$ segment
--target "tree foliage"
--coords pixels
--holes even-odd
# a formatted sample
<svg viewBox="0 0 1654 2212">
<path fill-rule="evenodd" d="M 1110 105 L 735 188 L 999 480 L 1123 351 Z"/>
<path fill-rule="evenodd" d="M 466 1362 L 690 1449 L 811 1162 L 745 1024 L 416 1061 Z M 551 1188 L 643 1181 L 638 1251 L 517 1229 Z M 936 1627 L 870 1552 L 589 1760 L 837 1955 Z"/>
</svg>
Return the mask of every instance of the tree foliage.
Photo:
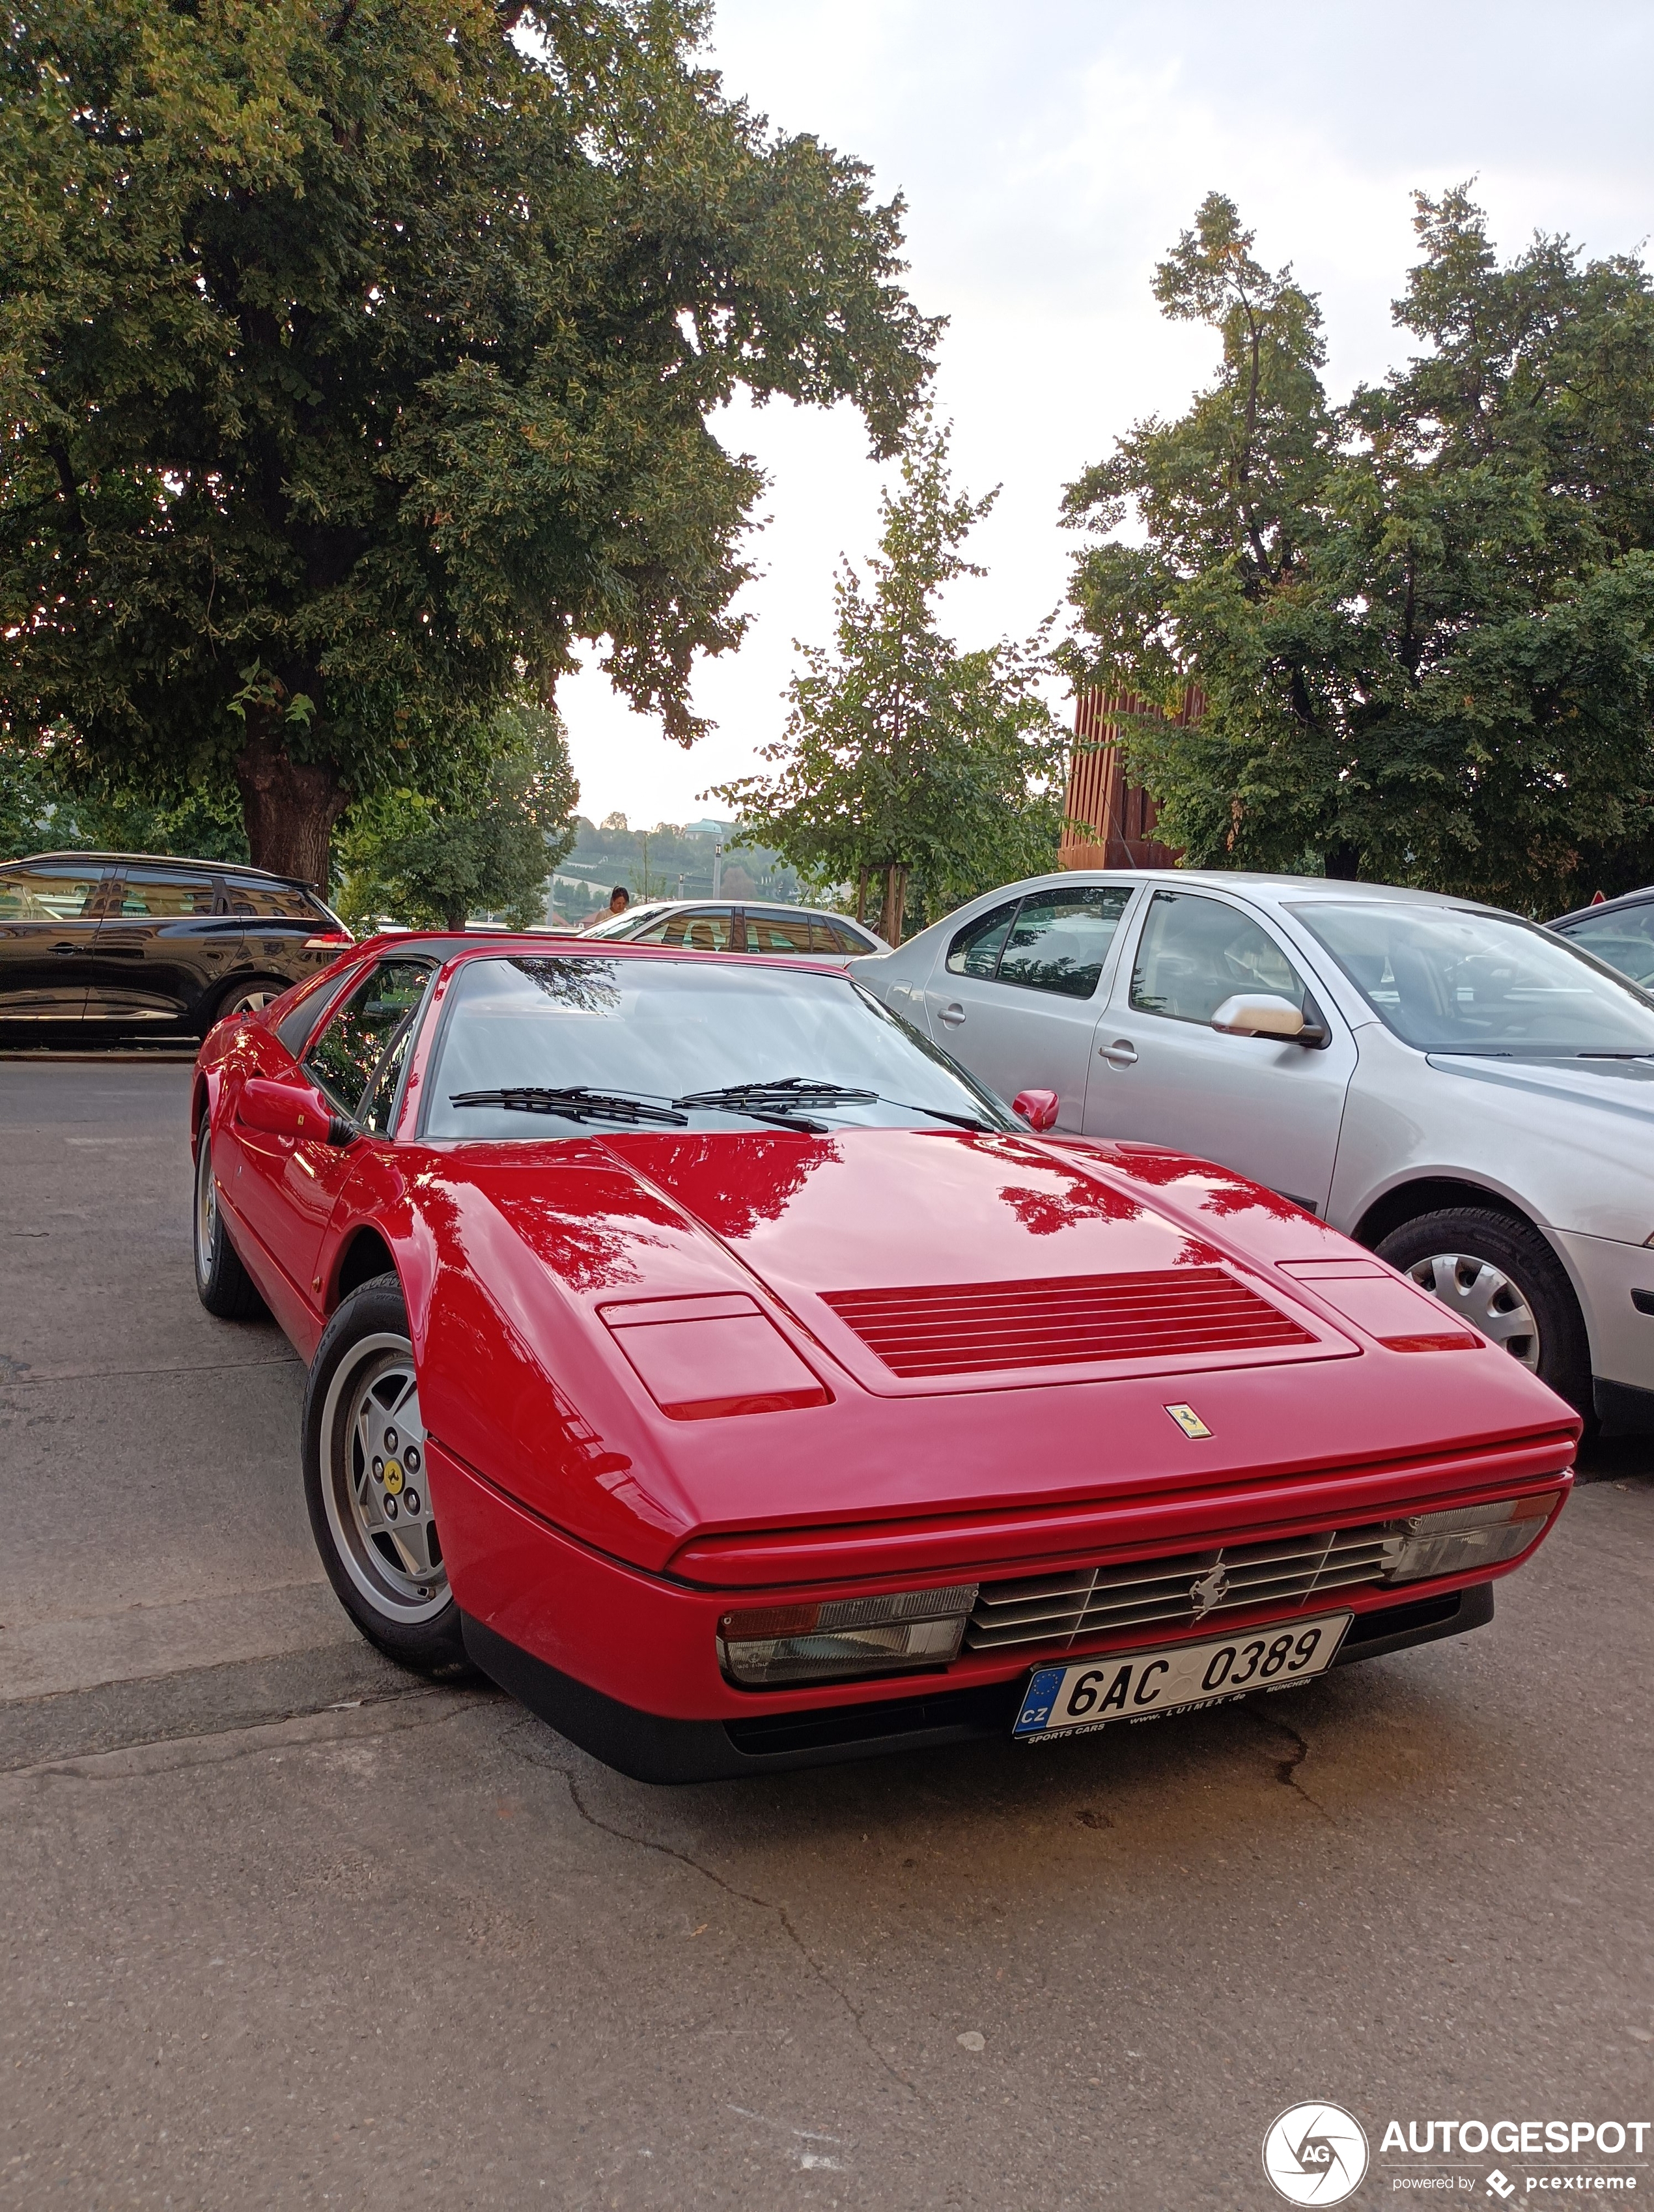
<svg viewBox="0 0 1654 2212">
<path fill-rule="evenodd" d="M 390 919 L 404 924 L 460 929 L 476 915 L 498 915 L 516 927 L 530 927 L 543 920 L 547 879 L 574 844 L 579 791 L 560 718 L 532 702 L 518 702 L 498 712 L 491 722 L 489 757 L 455 804 L 439 805 L 406 790 L 382 794 L 360 809 L 341 842 L 345 872 L 339 909 L 353 923 Z"/>
<path fill-rule="evenodd" d="M 1177 422 L 1144 422 L 1068 490 L 1065 515 L 1099 538 L 1077 559 L 1072 592 L 1083 629 L 1066 655 L 1075 681 L 1116 683 L 1168 705 L 1197 684 L 1207 696 L 1204 717 L 1188 730 L 1141 720 L 1127 732 L 1128 754 L 1161 805 L 1162 833 L 1197 864 L 1294 869 L 1431 885 L 1549 913 L 1598 884 L 1621 889 L 1654 872 L 1654 294 L 1635 259 L 1584 260 L 1566 239 L 1543 236 L 1501 268 L 1467 191 L 1415 200 L 1421 256 L 1395 315 L 1423 349 L 1404 367 L 1336 409 L 1324 394 L 1319 310 L 1290 276 L 1263 268 L 1232 202 L 1213 194 L 1155 277 L 1166 313 L 1210 325 L 1222 343 L 1218 379 Z M 1135 514 L 1141 543 L 1115 533 Z"/>
<path fill-rule="evenodd" d="M 724 451 L 706 421 L 736 391 L 860 407 L 878 453 L 892 450 L 927 376 L 935 332 L 900 290 L 900 201 L 875 204 L 866 167 L 809 137 L 776 135 L 695 60 L 708 13 L 701 0 L 20 0 L 0 31 L 0 716 L 17 744 L 52 728 L 78 768 L 157 799 L 233 775 L 257 860 L 321 880 L 330 828 L 347 803 L 399 788 L 443 797 L 482 756 L 491 710 L 522 683 L 547 699 L 576 638 L 605 639 L 611 679 L 682 743 L 692 740 L 691 665 L 737 639 L 742 537 L 762 480 L 751 459 Z"/>
<path fill-rule="evenodd" d="M 1037 685 L 1046 665 L 1047 632 L 962 652 L 941 629 L 936 598 L 954 579 L 982 573 L 960 550 L 997 494 L 974 500 L 950 486 L 947 432 L 925 425 L 902 455 L 900 490 L 884 493 L 880 550 L 868 562 L 868 583 L 846 562 L 835 583 L 836 627 L 833 647 L 800 647 L 803 665 L 790 684 L 791 714 L 785 736 L 760 752 L 775 772 L 718 787 L 713 794 L 740 811 L 747 835 L 771 844 L 815 884 L 857 884 L 859 916 L 869 877 L 882 878 L 882 933 L 899 942 L 909 900 L 929 918 L 985 887 L 1051 866 L 1060 827 L 1060 776 L 1063 742 Z"/>
</svg>

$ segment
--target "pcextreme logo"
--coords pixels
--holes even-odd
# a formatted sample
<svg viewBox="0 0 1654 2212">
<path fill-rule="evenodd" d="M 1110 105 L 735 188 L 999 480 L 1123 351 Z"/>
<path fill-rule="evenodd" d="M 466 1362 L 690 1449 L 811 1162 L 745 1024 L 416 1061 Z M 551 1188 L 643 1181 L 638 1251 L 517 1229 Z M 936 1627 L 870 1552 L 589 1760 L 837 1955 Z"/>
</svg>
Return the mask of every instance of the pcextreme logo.
<svg viewBox="0 0 1654 2212">
<path fill-rule="evenodd" d="M 1264 2173 L 1277 2194 L 1295 2205 L 1333 2206 L 1345 2201 L 1362 2182 L 1368 2165 L 1368 2147 L 1364 2130 L 1351 2114 L 1332 2103 L 1316 2101 L 1294 2105 L 1278 2116 L 1265 2136 L 1262 2152 Z"/>
</svg>

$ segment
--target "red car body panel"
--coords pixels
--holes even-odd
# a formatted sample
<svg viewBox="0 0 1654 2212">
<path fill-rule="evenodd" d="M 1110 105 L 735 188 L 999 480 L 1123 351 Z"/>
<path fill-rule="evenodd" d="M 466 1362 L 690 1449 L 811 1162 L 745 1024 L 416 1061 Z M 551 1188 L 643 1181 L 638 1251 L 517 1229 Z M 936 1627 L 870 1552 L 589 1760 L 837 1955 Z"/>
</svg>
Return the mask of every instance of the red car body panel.
<svg viewBox="0 0 1654 2212">
<path fill-rule="evenodd" d="M 1481 1498 L 1566 1489 L 1578 1418 L 1520 1364 L 1457 1328 L 1439 1305 L 1299 1207 L 1219 1168 L 1150 1146 L 934 1129 L 579 1133 L 512 1143 L 421 1142 L 413 1134 L 447 969 L 415 1048 L 397 1133 L 338 1146 L 250 1132 L 235 1115 L 248 1076 L 297 1077 L 276 1026 L 298 995 L 214 1031 L 200 1055 L 195 1100 L 211 1109 L 215 1167 L 233 1241 L 287 1334 L 308 1360 L 325 1326 L 356 1239 L 376 1237 L 399 1274 L 412 1328 L 433 1509 L 461 1610 L 517 1651 L 640 1713 L 698 1723 L 898 1698 L 1025 1675 L 1034 1653 L 966 1654 L 941 1674 L 750 1692 L 724 1680 L 713 1647 L 719 1609 L 748 1590 L 768 1602 L 1100 1563 L 1373 1521 Z M 1028 1283 L 1031 1315 L 1063 1309 L 1064 1285 L 1108 1287 L 1124 1279 L 1176 1298 L 1209 1284 L 1268 1317 L 1275 1339 L 1239 1348 L 1135 1348 L 1100 1359 L 902 1373 L 853 1325 L 862 1294 L 943 1291 L 972 1299 Z M 703 1418 L 673 1405 L 650 1363 L 679 1351 L 678 1315 L 749 1317 L 709 1344 Z M 1356 1612 L 1457 1589 L 1464 1577 L 1339 1595 Z M 353 949 L 345 965 L 450 941 L 400 937 Z M 1192 1440 L 1166 1413 L 1168 1401 L 1192 1402 L 1211 1434 Z M 695 957 L 609 943 L 606 958 Z M 535 940 L 500 939 L 488 951 L 531 952 Z"/>
</svg>

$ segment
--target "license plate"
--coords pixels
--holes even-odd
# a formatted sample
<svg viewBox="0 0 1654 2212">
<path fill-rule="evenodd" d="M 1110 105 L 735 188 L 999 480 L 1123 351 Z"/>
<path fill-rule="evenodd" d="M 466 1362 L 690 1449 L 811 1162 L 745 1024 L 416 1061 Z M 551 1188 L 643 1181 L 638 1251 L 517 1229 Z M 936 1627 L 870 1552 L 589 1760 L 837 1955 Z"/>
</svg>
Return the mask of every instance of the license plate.
<svg viewBox="0 0 1654 2212">
<path fill-rule="evenodd" d="M 1070 1665 L 1038 1668 L 1032 1675 L 1012 1733 L 1018 1738 L 1047 1738 L 1094 1730 L 1117 1722 L 1148 1720 L 1166 1713 L 1287 1686 L 1321 1674 L 1331 1662 L 1353 1616 L 1346 1613 L 1198 1642 L 1099 1656 Z"/>
</svg>

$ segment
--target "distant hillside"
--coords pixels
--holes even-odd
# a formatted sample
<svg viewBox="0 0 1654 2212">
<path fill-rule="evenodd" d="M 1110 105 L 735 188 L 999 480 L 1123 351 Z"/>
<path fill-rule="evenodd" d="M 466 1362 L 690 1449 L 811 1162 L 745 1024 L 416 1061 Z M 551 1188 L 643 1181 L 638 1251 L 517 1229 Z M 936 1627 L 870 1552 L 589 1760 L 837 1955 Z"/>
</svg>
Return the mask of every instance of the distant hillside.
<svg viewBox="0 0 1654 2212">
<path fill-rule="evenodd" d="M 715 848 L 724 842 L 720 894 L 732 898 L 760 897 L 792 902 L 800 897 L 797 875 L 774 853 L 758 848 L 728 850 L 738 825 L 706 821 L 683 825 L 663 823 L 648 830 L 631 830 L 621 816 L 609 816 L 601 825 L 579 816 L 575 846 L 560 864 L 552 882 L 552 916 L 576 921 L 606 902 L 614 885 L 623 884 L 638 902 L 647 897 L 709 897 L 712 895 Z"/>
</svg>

